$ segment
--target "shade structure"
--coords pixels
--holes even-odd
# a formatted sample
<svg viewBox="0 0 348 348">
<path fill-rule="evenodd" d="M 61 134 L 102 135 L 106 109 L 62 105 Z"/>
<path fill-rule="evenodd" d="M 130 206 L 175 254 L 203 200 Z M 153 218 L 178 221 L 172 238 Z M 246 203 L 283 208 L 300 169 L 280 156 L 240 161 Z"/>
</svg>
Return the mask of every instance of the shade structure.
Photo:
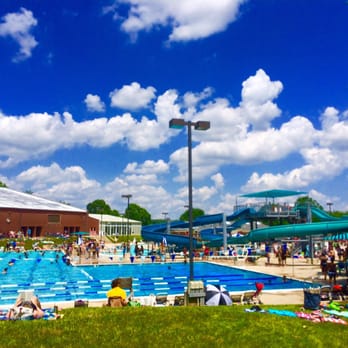
<svg viewBox="0 0 348 348">
<path fill-rule="evenodd" d="M 228 305 L 232 305 L 232 300 L 230 296 L 228 291 L 222 286 L 220 285 L 216 285 L 208 284 L 206 288 L 206 295 L 205 302 L 206 300 L 206 305 L 211 306 Z"/>
<path fill-rule="evenodd" d="M 80 232 L 76 232 L 70 233 L 73 235 L 89 235 L 90 233 L 89 232 L 85 232 L 79 231 Z"/>
<path fill-rule="evenodd" d="M 308 193 L 301 191 L 296 191 L 286 190 L 274 189 L 276 190 L 271 190 L 261 191 L 253 193 L 241 195 L 241 197 L 260 198 L 276 198 L 292 196 L 306 194 Z"/>
</svg>

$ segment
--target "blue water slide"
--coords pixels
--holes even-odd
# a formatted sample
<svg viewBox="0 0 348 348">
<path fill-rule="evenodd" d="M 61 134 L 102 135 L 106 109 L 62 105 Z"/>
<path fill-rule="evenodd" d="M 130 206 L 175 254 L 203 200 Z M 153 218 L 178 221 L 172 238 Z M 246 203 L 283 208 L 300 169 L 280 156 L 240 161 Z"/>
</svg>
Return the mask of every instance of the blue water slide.
<svg viewBox="0 0 348 348">
<path fill-rule="evenodd" d="M 155 224 L 142 227 L 141 235 L 144 240 L 160 243 L 165 238 L 167 244 L 172 244 L 189 247 L 189 239 L 188 235 L 186 236 L 170 234 L 167 233 L 167 223 L 161 223 L 159 224 Z M 217 224 L 221 224 L 223 221 L 223 213 L 215 214 L 200 216 L 193 221 L 193 227 Z M 226 216 L 226 221 L 235 221 L 236 224 L 238 219 L 245 219 L 244 220 L 256 213 L 252 208 L 243 208 L 230 215 Z M 215 232 L 219 232 L 218 235 L 213 233 L 213 229 L 207 231 L 203 239 L 210 240 L 218 239 L 220 244 L 223 244 L 222 228 L 218 228 Z M 170 229 L 189 229 L 189 223 L 181 221 L 170 221 Z M 195 248 L 201 247 L 202 243 L 194 239 L 193 243 Z M 236 227 L 232 225 L 227 228 L 228 232 Z"/>
<path fill-rule="evenodd" d="M 177 235 L 173 234 L 161 233 L 142 229 L 142 238 L 147 241 L 152 241 L 157 243 L 161 243 L 165 241 L 168 245 L 175 245 L 188 248 L 190 243 L 189 242 L 189 237 L 187 236 Z M 200 248 L 202 245 L 202 243 L 193 238 L 193 247 L 196 248 Z"/>
<path fill-rule="evenodd" d="M 311 207 L 312 214 L 322 220 L 322 222 L 301 224 L 295 224 L 276 226 L 253 230 L 247 235 L 243 237 L 227 237 L 227 244 L 245 244 L 251 242 L 259 242 L 272 240 L 291 237 L 305 237 L 311 235 L 329 235 L 337 233 L 344 233 L 348 231 L 348 217 L 344 217 L 340 219 L 334 217 L 319 208 Z M 176 245 L 189 247 L 189 239 L 188 235 L 183 236 L 181 235 L 167 234 L 167 223 L 151 225 L 142 227 L 142 236 L 144 240 L 161 243 L 165 237 L 167 243 Z M 253 208 L 243 208 L 230 215 L 226 216 L 226 221 L 234 221 L 231 225 L 227 227 L 227 231 L 237 228 L 242 224 L 258 216 Z M 210 227 L 201 231 L 202 239 L 208 245 L 212 247 L 221 247 L 223 243 L 222 227 L 214 228 Z M 223 214 L 204 215 L 193 221 L 193 227 L 222 223 L 223 219 Z M 170 223 L 170 229 L 189 229 L 189 222 L 174 221 Z M 194 238 L 193 240 L 194 248 L 198 248 L 203 244 Z M 299 206 L 295 208 L 301 211 L 302 214 L 306 213 L 306 206 Z"/>
<path fill-rule="evenodd" d="M 237 210 L 232 214 L 231 215 L 227 215 L 226 218 L 227 221 L 231 221 L 243 218 L 245 219 L 249 218 L 253 218 L 257 216 L 255 209 L 251 208 L 242 208 L 238 210 Z"/>
</svg>

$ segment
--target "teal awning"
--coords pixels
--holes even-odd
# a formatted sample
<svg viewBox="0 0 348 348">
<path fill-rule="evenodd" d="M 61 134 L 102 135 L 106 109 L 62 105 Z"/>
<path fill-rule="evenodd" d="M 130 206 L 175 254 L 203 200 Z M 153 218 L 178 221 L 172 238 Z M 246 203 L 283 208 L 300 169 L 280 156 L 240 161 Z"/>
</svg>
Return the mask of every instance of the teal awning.
<svg viewBox="0 0 348 348">
<path fill-rule="evenodd" d="M 276 189 L 272 190 L 260 191 L 258 192 L 241 195 L 241 197 L 260 198 L 277 198 L 291 196 L 306 194 L 307 194 L 307 192 L 299 191 L 283 190 Z"/>
</svg>

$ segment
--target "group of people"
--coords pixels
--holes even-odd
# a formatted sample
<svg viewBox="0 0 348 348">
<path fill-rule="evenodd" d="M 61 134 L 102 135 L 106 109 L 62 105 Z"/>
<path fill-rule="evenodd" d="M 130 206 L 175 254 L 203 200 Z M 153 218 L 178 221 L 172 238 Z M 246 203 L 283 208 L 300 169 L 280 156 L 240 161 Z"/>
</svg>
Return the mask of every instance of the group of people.
<svg viewBox="0 0 348 348">
<path fill-rule="evenodd" d="M 282 245 L 275 246 L 274 249 L 274 254 L 277 256 L 278 262 L 279 265 L 284 266 L 286 265 L 286 261 L 288 256 L 289 256 L 290 252 L 288 249 L 287 243 L 283 243 Z"/>
<path fill-rule="evenodd" d="M 38 297 L 33 294 L 26 295 L 25 292 L 21 292 L 15 302 L 15 303 L 9 310 L 6 315 L 6 320 L 25 320 L 40 319 L 44 317 L 45 313 L 39 300 Z M 111 285 L 111 289 L 107 292 L 108 304 L 109 306 L 118 307 L 128 306 L 128 300 L 126 291 L 121 287 L 121 279 L 117 278 L 112 281 Z"/>
<path fill-rule="evenodd" d="M 336 284 L 337 272 L 337 267 L 342 268 L 346 268 L 348 260 L 348 246 L 344 249 L 339 246 L 337 250 L 331 245 L 328 251 L 325 247 L 319 256 L 321 271 L 325 280 L 329 279 L 330 284 Z M 336 264 L 336 252 L 338 257 L 338 261 Z"/>
</svg>

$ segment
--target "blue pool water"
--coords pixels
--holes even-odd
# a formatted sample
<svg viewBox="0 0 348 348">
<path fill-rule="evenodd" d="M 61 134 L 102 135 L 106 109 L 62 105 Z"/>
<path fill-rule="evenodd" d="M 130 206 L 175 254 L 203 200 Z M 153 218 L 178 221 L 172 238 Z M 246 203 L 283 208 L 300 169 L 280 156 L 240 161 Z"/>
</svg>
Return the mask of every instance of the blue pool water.
<svg viewBox="0 0 348 348">
<path fill-rule="evenodd" d="M 18 290 L 33 289 L 42 302 L 49 302 L 72 301 L 79 299 L 106 299 L 106 293 L 110 288 L 111 280 L 117 277 L 133 277 L 134 296 L 178 294 L 183 294 L 186 288 L 189 274 L 189 264 L 168 262 L 166 263 L 114 265 L 68 266 L 62 261 L 62 254 L 49 251 L 44 253 L 31 251 L 26 257 L 21 253 L 10 252 L 0 253 L 0 269 L 8 268 L 7 274 L 0 274 L 0 305 L 12 304 L 18 296 Z M 237 269 L 235 268 L 203 262 L 194 262 L 194 275 L 196 280 L 203 280 L 205 285 L 210 284 L 224 285 L 228 291 L 239 291 L 254 290 L 256 281 L 265 283 L 265 290 L 286 289 L 302 289 L 310 284 L 289 279 L 285 284 L 281 277 Z M 13 266 L 7 265 L 11 260 L 14 262 Z"/>
</svg>

